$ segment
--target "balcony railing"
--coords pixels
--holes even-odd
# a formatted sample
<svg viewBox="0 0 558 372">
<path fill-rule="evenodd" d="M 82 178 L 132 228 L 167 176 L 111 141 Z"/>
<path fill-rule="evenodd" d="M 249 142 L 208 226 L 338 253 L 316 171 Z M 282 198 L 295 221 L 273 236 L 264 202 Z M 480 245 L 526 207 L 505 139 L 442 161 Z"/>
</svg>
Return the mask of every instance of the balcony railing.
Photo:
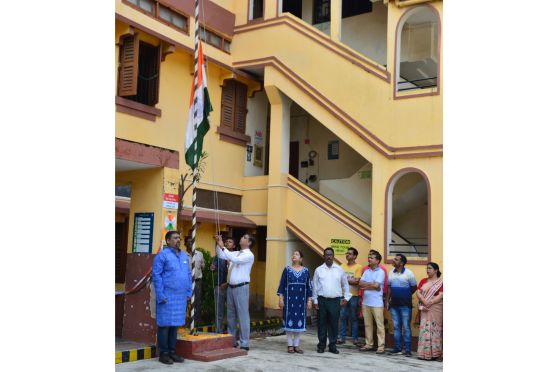
<svg viewBox="0 0 558 372">
<path fill-rule="evenodd" d="M 434 87 L 438 86 L 437 81 L 437 77 L 432 77 L 420 79 L 410 80 L 406 80 L 402 77 L 399 78 L 404 79 L 404 81 L 402 81 L 398 82 L 398 91 L 403 91 L 415 89 L 422 89 Z M 404 84 L 411 84 L 414 86 L 408 87 L 399 87 Z"/>
</svg>

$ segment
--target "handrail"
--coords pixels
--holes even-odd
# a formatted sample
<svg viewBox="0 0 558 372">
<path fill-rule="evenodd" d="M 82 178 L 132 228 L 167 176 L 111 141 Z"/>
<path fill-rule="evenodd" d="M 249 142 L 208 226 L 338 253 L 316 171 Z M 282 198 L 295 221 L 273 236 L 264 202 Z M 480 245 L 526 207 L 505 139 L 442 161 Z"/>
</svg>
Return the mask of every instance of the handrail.
<svg viewBox="0 0 558 372">
<path fill-rule="evenodd" d="M 324 247 L 322 247 L 316 242 L 312 239 L 293 223 L 287 219 L 286 222 L 286 228 L 290 231 L 312 249 L 319 254 L 323 254 Z M 334 257 L 335 262 L 341 265 L 341 261 L 338 258 Z"/>
<path fill-rule="evenodd" d="M 393 243 L 388 244 L 391 246 L 414 246 L 412 247 L 420 246 L 418 247 L 423 246 L 428 246 L 428 244 L 403 244 Z"/>
<path fill-rule="evenodd" d="M 370 240 L 371 228 L 363 221 L 346 210 L 341 206 L 323 196 L 298 180 L 291 175 L 288 175 L 288 186 L 294 191 L 299 193 L 304 196 L 307 196 L 307 200 L 324 209 L 341 221 L 343 224 L 359 233 L 365 239 Z"/>
<path fill-rule="evenodd" d="M 235 35 L 246 32 L 263 28 L 275 26 L 285 25 L 306 36 L 316 41 L 323 46 L 331 50 L 355 65 L 389 83 L 391 78 L 391 74 L 385 66 L 367 57 L 347 46 L 339 42 L 334 41 L 329 37 L 299 18 L 289 13 L 283 13 L 282 15 L 256 24 L 248 24 L 236 26 L 234 30 Z"/>
<path fill-rule="evenodd" d="M 371 132 L 362 124 L 345 112 L 339 107 L 315 88 L 295 73 L 275 56 L 271 56 L 252 60 L 232 62 L 236 68 L 259 67 L 264 67 L 269 66 L 275 69 L 289 80 L 299 89 L 310 96 L 316 103 L 324 108 L 332 115 L 383 156 L 389 159 L 429 157 L 442 156 L 442 151 L 443 145 L 425 145 L 402 147 L 394 147 L 387 144 Z"/>
<path fill-rule="evenodd" d="M 398 82 L 398 84 L 411 83 L 413 83 L 414 85 L 415 82 L 427 80 L 437 80 L 437 76 L 433 76 L 435 77 L 424 78 L 422 79 L 408 80 L 404 78 L 406 80 L 404 81 Z"/>
<path fill-rule="evenodd" d="M 433 77 L 420 79 L 410 80 L 405 79 L 404 77 L 402 78 L 406 81 L 400 81 L 397 83 L 398 85 L 405 84 L 409 83 L 414 85 L 414 87 L 404 88 L 402 89 L 398 88 L 398 91 L 403 91 L 417 89 L 424 89 L 428 88 L 437 87 L 438 86 L 437 82 L 437 76 Z M 416 84 L 416 82 L 425 81 L 427 80 L 435 80 L 436 82 L 433 84 L 420 86 Z"/>
</svg>

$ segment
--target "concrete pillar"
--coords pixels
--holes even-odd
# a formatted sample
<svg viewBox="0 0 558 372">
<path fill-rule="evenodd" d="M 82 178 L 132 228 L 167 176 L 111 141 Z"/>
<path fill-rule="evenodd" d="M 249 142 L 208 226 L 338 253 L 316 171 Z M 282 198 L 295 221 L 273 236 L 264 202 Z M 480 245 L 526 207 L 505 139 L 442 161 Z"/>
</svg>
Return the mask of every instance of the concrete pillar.
<svg viewBox="0 0 558 372">
<path fill-rule="evenodd" d="M 333 41 L 341 42 L 342 22 L 342 0 L 331 0 L 330 5 L 330 36 Z"/>
<path fill-rule="evenodd" d="M 281 9 L 278 9 L 282 2 L 281 0 L 264 0 L 264 20 L 266 20 L 271 19 L 276 17 L 279 10 Z"/>
<path fill-rule="evenodd" d="M 372 165 L 372 185 L 371 190 L 372 194 L 371 217 L 371 249 L 374 249 L 378 251 L 384 256 L 384 247 L 385 214 L 385 200 L 386 184 L 389 177 L 388 171 L 386 171 L 385 167 Z"/>
<path fill-rule="evenodd" d="M 290 112 L 291 100 L 283 94 L 274 86 L 265 87 L 271 105 L 270 120 L 270 146 L 268 188 L 268 200 L 267 253 L 265 277 L 265 290 L 264 307 L 267 314 L 275 316 L 278 312 L 278 305 L 276 293 L 282 271 L 285 265 L 288 234 L 286 229 L 287 181 L 289 166 L 290 120 Z"/>
<path fill-rule="evenodd" d="M 129 217 L 128 248 L 125 284 L 126 290 L 132 289 L 151 267 L 154 256 L 157 252 L 163 239 L 165 218 L 169 221 L 176 223 L 177 210 L 163 208 L 163 193 L 177 194 L 179 173 L 177 169 L 162 167 L 134 171 L 116 173 L 116 184 L 131 184 L 132 192 Z M 123 331 L 123 338 L 134 341 L 143 342 L 155 342 L 156 326 L 150 307 L 150 294 L 149 285 L 136 293 L 125 296 Z M 153 229 L 151 249 L 151 253 L 136 253 L 132 252 L 134 241 L 134 217 L 136 213 L 153 213 Z"/>
</svg>

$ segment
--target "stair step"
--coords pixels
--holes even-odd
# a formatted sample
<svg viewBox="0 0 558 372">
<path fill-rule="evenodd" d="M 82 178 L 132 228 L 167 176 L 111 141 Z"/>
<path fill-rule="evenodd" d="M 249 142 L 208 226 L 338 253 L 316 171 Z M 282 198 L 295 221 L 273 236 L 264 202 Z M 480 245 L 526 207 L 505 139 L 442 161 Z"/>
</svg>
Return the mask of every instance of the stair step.
<svg viewBox="0 0 558 372">
<path fill-rule="evenodd" d="M 193 354 L 189 358 L 189 359 L 206 362 L 241 356 L 244 356 L 248 354 L 246 350 L 231 347 L 223 349 L 211 350 Z"/>
</svg>

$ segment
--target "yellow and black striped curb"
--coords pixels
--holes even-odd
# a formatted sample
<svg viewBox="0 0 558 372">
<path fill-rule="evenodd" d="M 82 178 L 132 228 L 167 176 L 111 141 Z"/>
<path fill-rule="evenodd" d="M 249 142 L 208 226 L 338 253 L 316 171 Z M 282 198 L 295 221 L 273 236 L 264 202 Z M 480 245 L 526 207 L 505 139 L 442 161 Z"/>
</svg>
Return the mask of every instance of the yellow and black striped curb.
<svg viewBox="0 0 558 372">
<path fill-rule="evenodd" d="M 266 327 L 272 325 L 281 325 L 281 318 L 271 318 L 273 319 L 269 319 L 257 321 L 252 321 L 251 324 L 251 328 L 257 328 Z"/>
<path fill-rule="evenodd" d="M 272 318 L 264 320 L 256 321 L 251 321 L 250 326 L 251 330 L 258 329 L 269 328 L 273 326 L 282 324 L 282 318 Z M 198 332 L 215 332 L 215 325 L 209 325 L 207 326 L 195 327 Z M 224 327 L 226 330 L 226 323 L 224 323 Z M 238 329 L 238 324 L 237 327 Z"/>
<path fill-rule="evenodd" d="M 116 351 L 116 364 L 146 359 L 155 358 L 156 356 L 156 345 L 152 345 L 149 347 L 143 348 L 124 351 Z"/>
<path fill-rule="evenodd" d="M 140 349 L 136 349 L 116 352 L 116 364 L 146 359 L 155 358 L 156 356 L 156 345 L 151 345 L 153 346 Z M 271 318 L 265 320 L 255 321 L 251 321 L 250 326 L 251 330 L 271 328 L 275 326 L 282 326 L 282 318 Z M 215 325 L 209 325 L 207 326 L 197 327 L 197 332 L 207 332 L 207 333 L 215 331 Z"/>
</svg>

